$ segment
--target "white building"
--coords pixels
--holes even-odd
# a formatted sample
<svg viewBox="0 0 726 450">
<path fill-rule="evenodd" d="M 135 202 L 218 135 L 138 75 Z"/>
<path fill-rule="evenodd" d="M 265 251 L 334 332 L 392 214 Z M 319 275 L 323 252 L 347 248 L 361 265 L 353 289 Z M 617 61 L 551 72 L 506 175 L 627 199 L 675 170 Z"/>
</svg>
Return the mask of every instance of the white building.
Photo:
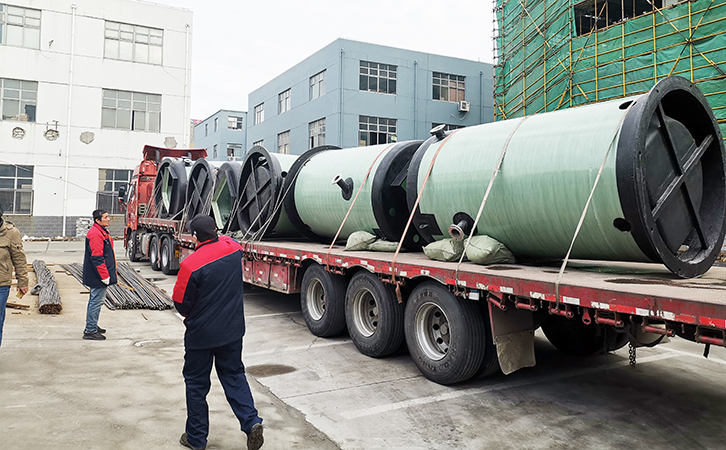
<svg viewBox="0 0 726 450">
<path fill-rule="evenodd" d="M 90 216 L 94 209 L 101 207 L 118 212 L 117 203 L 111 194 L 130 177 L 131 171 L 140 162 L 143 145 L 189 147 L 192 11 L 130 0 L 0 0 L 0 204 L 5 211 L 5 217 L 14 222 L 24 234 L 39 236 L 76 235 L 76 219 Z"/>
</svg>

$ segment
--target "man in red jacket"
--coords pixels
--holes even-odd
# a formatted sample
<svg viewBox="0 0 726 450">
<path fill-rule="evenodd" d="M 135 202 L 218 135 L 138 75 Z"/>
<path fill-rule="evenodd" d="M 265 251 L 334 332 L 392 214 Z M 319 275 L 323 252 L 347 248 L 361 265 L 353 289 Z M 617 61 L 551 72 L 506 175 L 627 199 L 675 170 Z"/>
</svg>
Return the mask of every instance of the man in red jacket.
<svg viewBox="0 0 726 450">
<path fill-rule="evenodd" d="M 182 261 L 173 293 L 176 310 L 185 317 L 185 359 L 183 374 L 185 380 L 187 412 L 186 431 L 180 438 L 180 444 L 193 449 L 202 449 L 206 448 L 209 425 L 207 397 L 211 385 L 210 374 L 213 362 L 229 403 L 247 437 L 247 450 L 257 450 L 264 444 L 262 419 L 258 416 L 246 377 L 241 357 L 242 341 L 245 331 L 242 268 L 242 252 L 239 243 L 226 236 L 217 236 L 216 224 L 213 218 L 207 215 L 200 215 L 193 218 L 187 226 L 198 242 L 195 252 Z"/>
<path fill-rule="evenodd" d="M 99 209 L 92 212 L 94 224 L 88 231 L 85 242 L 85 251 L 83 269 L 83 284 L 90 288 L 90 296 L 87 308 L 86 323 L 83 339 L 96 340 L 106 340 L 104 334 L 106 330 L 97 326 L 101 307 L 105 299 L 107 287 L 117 283 L 116 262 L 113 246 L 113 241 L 107 229 L 110 223 L 109 213 L 105 210 Z"/>
</svg>

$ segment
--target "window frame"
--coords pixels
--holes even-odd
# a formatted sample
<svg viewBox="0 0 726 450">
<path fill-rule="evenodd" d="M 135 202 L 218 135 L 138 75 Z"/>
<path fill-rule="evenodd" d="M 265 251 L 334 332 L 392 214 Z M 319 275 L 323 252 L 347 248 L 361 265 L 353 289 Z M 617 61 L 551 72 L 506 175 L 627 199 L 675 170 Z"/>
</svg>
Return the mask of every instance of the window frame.
<svg viewBox="0 0 726 450">
<path fill-rule="evenodd" d="M 359 115 L 359 146 L 365 146 L 391 143 L 397 141 L 397 119 Z M 385 142 L 380 142 L 381 135 L 385 137 Z M 381 127 L 385 127 L 385 131 L 381 132 Z M 371 138 L 375 135 L 375 139 Z"/>
<path fill-rule="evenodd" d="M 243 130 L 243 117 L 239 116 L 228 116 L 228 130 Z"/>
<path fill-rule="evenodd" d="M 291 88 L 288 89 L 278 94 L 278 115 L 283 113 L 291 110 Z"/>
<path fill-rule="evenodd" d="M 42 20 L 42 10 L 0 3 L 0 45 L 5 45 L 13 47 L 17 47 L 35 49 L 40 49 L 40 43 Z M 21 41 L 19 45 L 8 42 L 8 32 L 19 27 L 19 34 Z M 21 23 L 13 23 L 9 17 L 21 17 Z M 10 13 L 13 10 L 22 10 L 22 16 Z M 30 45 L 25 41 L 31 37 L 31 31 L 32 35 L 33 45 Z M 27 13 L 32 10 L 31 18 Z"/>
<path fill-rule="evenodd" d="M 253 124 L 257 125 L 264 122 L 264 102 L 262 102 L 254 107 L 254 117 L 255 123 Z"/>
<path fill-rule="evenodd" d="M 36 123 L 37 113 L 37 102 L 39 82 L 35 81 L 5 78 L 0 78 L 0 120 L 4 120 L 21 122 Z M 8 107 L 8 102 L 17 103 L 17 108 L 18 114 L 5 116 L 5 112 Z M 27 116 L 26 120 L 21 120 L 22 116 Z M 7 86 L 11 84 L 19 87 Z M 32 107 L 31 109 L 29 114 L 28 107 Z M 32 85 L 34 89 L 29 89 Z"/>
<path fill-rule="evenodd" d="M 112 129 L 128 131 L 137 131 L 155 133 L 161 133 L 162 94 L 158 94 L 118 90 L 102 88 L 102 102 L 101 129 Z M 119 126 L 119 117 L 125 120 L 128 119 L 128 128 L 125 126 Z M 108 120 L 111 116 L 113 110 L 114 126 L 107 125 Z M 152 117 L 157 117 L 156 128 L 149 128 L 152 123 Z M 138 129 L 137 122 L 143 118 L 144 125 L 143 129 Z M 129 115 L 123 118 L 119 111 L 129 111 Z M 144 109 L 138 107 L 143 103 Z M 113 100 L 114 106 L 109 106 Z M 157 101 L 152 101 L 151 96 L 153 96 L 153 100 L 159 99 Z"/>
<path fill-rule="evenodd" d="M 133 170 L 129 169 L 98 168 L 98 189 L 96 192 L 96 209 L 105 209 L 109 211 L 109 215 L 124 215 L 121 204 L 118 201 L 118 190 L 121 185 L 126 185 L 128 190 L 131 186 L 130 182 L 133 175 Z M 110 196 L 111 200 L 110 207 L 101 204 L 100 201 L 103 196 Z M 101 183 L 111 183 L 112 190 L 101 189 Z M 108 171 L 104 174 L 108 176 L 107 172 L 111 171 L 111 178 L 101 178 L 102 171 Z M 125 175 L 126 178 L 119 178 L 119 175 Z"/>
<path fill-rule="evenodd" d="M 285 130 L 287 131 L 282 132 L 277 135 L 277 154 L 290 154 L 290 130 Z"/>
<path fill-rule="evenodd" d="M 309 77 L 310 93 L 310 99 L 311 101 L 322 96 L 326 93 L 325 81 L 327 68 L 325 69 Z"/>
<path fill-rule="evenodd" d="M 264 147 L 264 139 L 256 141 L 252 144 L 253 147 L 258 146 Z"/>
<path fill-rule="evenodd" d="M 326 119 L 325 117 L 309 123 L 309 149 L 311 149 L 320 146 L 325 145 L 326 123 Z"/>
<path fill-rule="evenodd" d="M 393 95 L 397 95 L 397 66 L 393 65 L 361 60 L 359 68 L 359 90 L 363 92 L 369 92 Z M 385 84 L 385 90 L 381 90 L 381 86 Z M 385 72 L 385 76 L 381 76 L 382 72 Z M 363 88 L 364 84 L 365 79 L 365 89 Z M 371 87 L 375 84 L 375 88 Z M 393 88 L 391 92 L 391 84 Z M 391 72 L 393 75 L 391 78 Z"/>
<path fill-rule="evenodd" d="M 104 59 L 133 62 L 138 63 L 156 65 L 163 65 L 163 52 L 164 30 L 157 28 L 127 23 L 105 20 L 104 23 Z M 125 49 L 124 55 L 122 55 L 122 44 L 126 44 L 130 45 L 130 55 L 126 57 L 129 49 Z M 115 54 L 112 45 L 116 45 Z"/>
<path fill-rule="evenodd" d="M 228 159 L 232 160 L 237 157 L 242 157 L 244 153 L 244 146 L 243 144 L 233 143 L 227 143 L 227 155 Z M 240 150 L 239 155 L 236 154 L 236 150 Z M 232 154 L 230 156 L 230 150 L 232 150 Z"/>
<path fill-rule="evenodd" d="M 433 71 L 432 76 L 432 99 L 436 101 L 454 102 L 455 103 L 466 100 L 466 76 Z M 453 99 L 451 94 L 453 90 L 456 94 Z M 444 91 L 446 91 L 446 95 L 444 97 Z M 454 86 L 450 84 L 454 82 Z"/>
</svg>

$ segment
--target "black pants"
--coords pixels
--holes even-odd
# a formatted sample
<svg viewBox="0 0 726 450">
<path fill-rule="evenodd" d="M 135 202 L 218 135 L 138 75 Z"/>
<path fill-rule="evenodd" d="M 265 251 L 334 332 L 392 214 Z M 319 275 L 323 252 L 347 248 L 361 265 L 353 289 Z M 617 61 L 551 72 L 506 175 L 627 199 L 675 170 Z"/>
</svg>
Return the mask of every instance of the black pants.
<svg viewBox="0 0 726 450">
<path fill-rule="evenodd" d="M 206 398 L 211 386 L 210 376 L 213 359 L 218 377 L 223 387 L 227 400 L 240 423 L 242 432 L 249 433 L 253 425 L 262 422 L 256 409 L 245 374 L 244 366 L 241 359 L 242 347 L 242 339 L 217 348 L 197 350 L 186 349 L 183 371 L 186 387 L 187 418 L 186 431 L 189 443 L 195 447 L 202 448 L 206 446 L 209 427 L 208 406 Z"/>
</svg>

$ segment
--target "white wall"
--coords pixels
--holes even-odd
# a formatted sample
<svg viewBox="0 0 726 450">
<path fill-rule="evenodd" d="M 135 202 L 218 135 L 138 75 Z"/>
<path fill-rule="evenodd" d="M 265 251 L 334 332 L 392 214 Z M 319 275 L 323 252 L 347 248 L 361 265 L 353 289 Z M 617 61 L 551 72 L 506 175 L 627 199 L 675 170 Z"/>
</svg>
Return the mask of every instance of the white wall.
<svg viewBox="0 0 726 450">
<path fill-rule="evenodd" d="M 64 178 L 67 151 L 69 155 L 67 216 L 88 216 L 95 207 L 99 168 L 132 169 L 139 163 L 143 146 L 147 144 L 164 147 L 165 138 L 174 137 L 178 147 L 189 147 L 189 84 L 191 80 L 191 11 L 127 0 L 0 0 L 1 3 L 41 10 L 41 48 L 37 50 L 0 45 L 0 78 L 39 81 L 36 117 L 36 123 L 0 121 L 0 164 L 35 165 L 33 216 L 60 216 L 64 214 Z M 162 95 L 161 133 L 101 129 L 102 88 L 158 94 Z M 163 29 L 163 66 L 104 59 L 104 32 L 105 20 Z M 68 104 L 71 57 L 72 3 L 76 5 L 70 131 L 68 125 Z M 54 127 L 54 120 L 61 135 L 56 141 L 48 141 L 43 136 L 47 123 Z M 26 130 L 25 139 L 19 140 L 11 138 L 12 129 L 18 126 Z M 95 133 L 93 143 L 85 144 L 80 141 L 80 134 L 87 131 Z"/>
</svg>

